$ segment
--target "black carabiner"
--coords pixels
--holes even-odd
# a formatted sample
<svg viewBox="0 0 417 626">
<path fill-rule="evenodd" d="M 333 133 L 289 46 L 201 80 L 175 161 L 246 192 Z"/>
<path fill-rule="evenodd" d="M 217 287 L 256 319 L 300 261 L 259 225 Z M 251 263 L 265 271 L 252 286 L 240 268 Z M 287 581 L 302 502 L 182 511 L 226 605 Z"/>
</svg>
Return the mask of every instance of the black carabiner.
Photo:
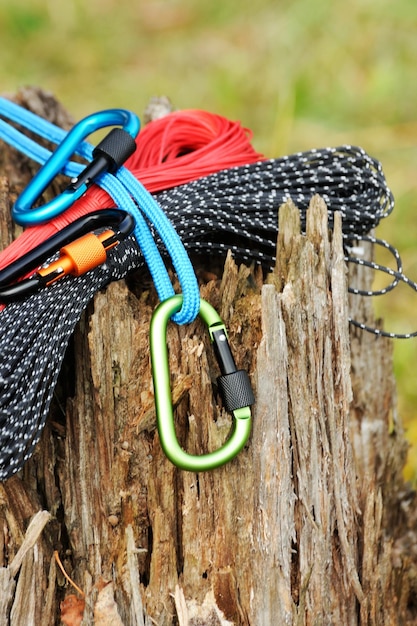
<svg viewBox="0 0 417 626">
<path fill-rule="evenodd" d="M 62 248 L 93 231 L 107 227 L 114 231 L 102 243 L 105 249 L 109 249 L 131 234 L 135 225 L 134 218 L 126 211 L 108 208 L 91 213 L 79 218 L 6 267 L 0 271 L 0 303 L 7 303 L 15 301 L 34 293 L 60 276 L 52 277 L 43 275 L 36 271 L 49 259 Z M 36 272 L 29 278 L 15 282 L 32 270 Z"/>
</svg>

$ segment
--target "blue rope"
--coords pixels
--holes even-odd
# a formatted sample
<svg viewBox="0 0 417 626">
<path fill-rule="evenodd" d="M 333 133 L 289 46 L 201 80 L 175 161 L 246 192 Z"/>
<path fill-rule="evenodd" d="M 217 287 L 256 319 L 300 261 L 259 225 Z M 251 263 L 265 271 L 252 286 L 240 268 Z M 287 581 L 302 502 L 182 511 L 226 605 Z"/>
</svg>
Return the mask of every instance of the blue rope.
<svg viewBox="0 0 417 626">
<path fill-rule="evenodd" d="M 159 297 L 162 302 L 175 294 L 168 272 L 149 227 L 148 223 L 152 224 L 166 248 L 178 277 L 183 295 L 183 307 L 172 318 L 177 324 L 185 324 L 194 320 L 198 314 L 200 305 L 200 297 L 197 280 L 191 262 L 179 236 L 158 203 L 139 181 L 122 165 L 115 174 L 104 173 L 95 182 L 111 196 L 116 205 L 131 213 L 135 220 L 134 235 L 151 273 Z M 68 132 L 46 120 L 6 99 L 0 97 L 0 115 L 28 129 L 44 139 L 56 144 L 62 142 Z M 0 138 L 39 164 L 44 164 L 52 153 L 4 121 L 0 118 Z M 70 177 L 77 177 L 84 168 L 82 164 L 70 161 L 63 164 L 62 173 Z M 85 141 L 81 141 L 75 153 L 88 161 L 92 160 L 93 145 Z"/>
</svg>

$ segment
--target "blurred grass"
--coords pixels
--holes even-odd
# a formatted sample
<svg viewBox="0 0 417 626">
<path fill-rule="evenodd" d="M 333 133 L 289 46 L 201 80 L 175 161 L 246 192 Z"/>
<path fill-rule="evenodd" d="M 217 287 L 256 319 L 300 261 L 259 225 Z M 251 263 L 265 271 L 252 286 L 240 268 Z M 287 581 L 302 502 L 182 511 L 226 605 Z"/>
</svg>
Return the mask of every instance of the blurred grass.
<svg viewBox="0 0 417 626">
<path fill-rule="evenodd" d="M 124 0 L 67 0 L 64 4 L 53 0 L 0 0 L 1 57 L 0 72 L 0 92 L 13 94 L 21 85 L 38 85 L 54 93 L 76 119 L 98 109 L 119 105 L 142 113 L 151 95 L 169 95 L 176 108 L 202 108 L 239 120 L 254 131 L 254 146 L 270 157 L 301 150 L 344 143 L 359 144 L 382 162 L 389 183 L 397 200 L 394 212 L 378 229 L 377 233 L 399 248 L 407 275 L 417 280 L 417 231 L 415 220 L 417 205 L 417 88 L 416 71 L 417 49 L 417 3 L 413 0 L 352 0 L 348 3 L 319 0 L 274 0 L 203 2 L 195 0 L 166 0 L 139 2 Z M 417 475 L 417 390 L 413 372 L 417 357 L 417 339 L 395 342 L 395 368 L 398 384 L 399 409 L 413 444 L 406 474 L 414 480 Z M 390 296 L 376 301 L 375 305 L 387 328 L 402 331 L 417 329 L 417 295 L 404 288 Z"/>
</svg>

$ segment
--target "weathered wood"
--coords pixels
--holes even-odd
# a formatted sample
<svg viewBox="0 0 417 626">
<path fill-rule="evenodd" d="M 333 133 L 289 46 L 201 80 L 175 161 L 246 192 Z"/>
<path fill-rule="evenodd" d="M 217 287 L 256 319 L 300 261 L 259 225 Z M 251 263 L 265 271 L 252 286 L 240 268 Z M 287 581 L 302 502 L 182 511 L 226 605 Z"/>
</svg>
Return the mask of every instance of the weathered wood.
<svg viewBox="0 0 417 626">
<path fill-rule="evenodd" d="M 39 446 L 21 474 L 0 485 L 0 586 L 5 575 L 9 595 L 0 603 L 2 624 L 59 624 L 60 602 L 74 592 L 55 565 L 53 550 L 58 549 L 66 571 L 86 595 L 83 624 L 103 624 L 103 614 L 113 615 L 117 625 L 298 625 L 322 624 L 371 625 L 413 623 L 412 601 L 416 556 L 408 547 L 415 537 L 416 519 L 414 501 L 402 480 L 406 442 L 396 411 L 391 342 L 348 327 L 348 314 L 373 323 L 372 307 L 347 296 L 348 274 L 343 255 L 340 219 L 336 215 L 333 233 L 328 233 L 326 208 L 321 198 L 313 198 L 308 214 L 306 235 L 301 235 L 298 210 L 290 203 L 280 208 L 276 269 L 264 282 L 261 270 L 237 265 L 228 256 L 222 275 L 201 285 L 201 294 L 215 306 L 227 324 L 236 362 L 249 371 L 257 397 L 251 442 L 234 461 L 216 471 L 198 474 L 176 470 L 162 453 L 156 430 L 148 344 L 149 321 L 156 303 L 155 293 L 139 277 L 113 284 L 94 298 L 78 325 L 60 377 L 58 395 Z M 179 437 L 186 449 L 197 453 L 217 447 L 226 437 L 232 423 L 213 395 L 216 366 L 203 325 L 199 320 L 185 327 L 169 326 L 170 366 Z M 9 218 L 9 201 L 30 174 L 17 158 L 6 149 L 0 150 L 0 214 L 3 246 L 16 234 Z M 22 562 L 20 577 L 11 569 L 31 518 L 43 509 L 53 517 Z M 351 278 L 364 284 L 369 278 L 356 267 Z M 51 104 L 35 91 L 37 106 Z"/>
</svg>

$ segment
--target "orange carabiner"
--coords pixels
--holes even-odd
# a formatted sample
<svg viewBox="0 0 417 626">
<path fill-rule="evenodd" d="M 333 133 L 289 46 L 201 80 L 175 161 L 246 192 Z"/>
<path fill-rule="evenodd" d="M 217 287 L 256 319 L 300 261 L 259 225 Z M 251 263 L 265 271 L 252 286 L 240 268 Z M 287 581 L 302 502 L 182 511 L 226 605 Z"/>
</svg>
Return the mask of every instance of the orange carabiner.
<svg viewBox="0 0 417 626">
<path fill-rule="evenodd" d="M 0 271 L 0 303 L 8 303 L 32 294 L 45 287 L 67 274 L 78 276 L 104 263 L 107 257 L 107 251 L 133 232 L 135 222 L 130 213 L 117 209 L 104 209 L 79 218 L 45 241 Z M 43 265 L 55 255 L 58 250 L 60 254 L 58 259 Z M 19 280 L 30 272 L 35 272 L 28 278 Z"/>
</svg>

